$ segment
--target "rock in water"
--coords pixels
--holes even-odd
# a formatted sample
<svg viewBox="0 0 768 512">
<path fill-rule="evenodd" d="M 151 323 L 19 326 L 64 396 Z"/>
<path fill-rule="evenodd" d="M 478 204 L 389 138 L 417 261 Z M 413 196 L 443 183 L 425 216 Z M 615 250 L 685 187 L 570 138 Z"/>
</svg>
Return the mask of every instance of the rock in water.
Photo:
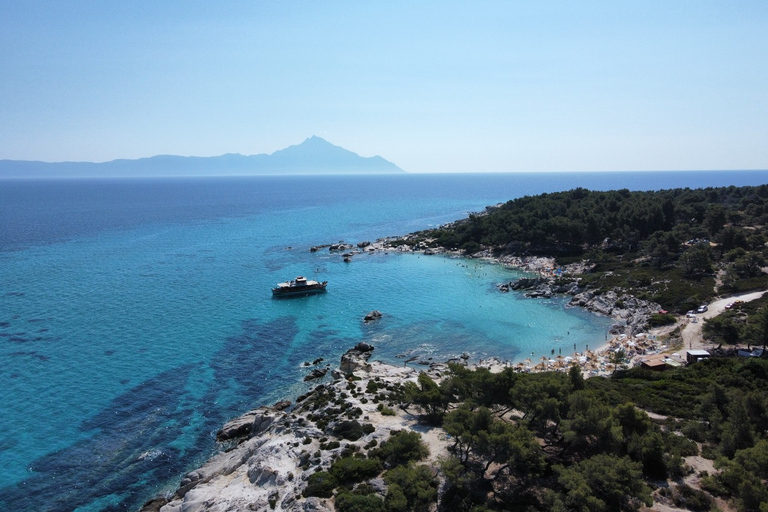
<svg viewBox="0 0 768 512">
<path fill-rule="evenodd" d="M 309 374 L 305 376 L 303 380 L 306 382 L 306 381 L 315 380 L 321 378 L 327 374 L 328 370 L 327 368 L 321 369 L 317 368 L 313 370 Z"/>
<path fill-rule="evenodd" d="M 383 316 L 381 312 L 377 310 L 374 310 L 365 315 L 364 320 L 365 324 L 379 319 Z"/>
</svg>

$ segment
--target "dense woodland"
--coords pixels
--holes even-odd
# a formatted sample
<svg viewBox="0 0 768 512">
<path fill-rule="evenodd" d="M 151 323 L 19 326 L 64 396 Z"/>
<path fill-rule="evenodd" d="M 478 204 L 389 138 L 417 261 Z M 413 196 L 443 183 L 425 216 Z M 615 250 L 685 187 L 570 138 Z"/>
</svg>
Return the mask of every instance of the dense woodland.
<svg viewBox="0 0 768 512">
<path fill-rule="evenodd" d="M 612 377 L 583 380 L 577 367 L 569 373 L 516 374 L 509 370 L 497 375 L 484 370 L 470 371 L 454 365 L 450 377 L 437 384 L 422 373 L 418 385 L 408 385 L 403 396 L 405 404 L 418 404 L 428 420 L 441 425 L 453 440 L 452 456 L 442 464 L 450 486 L 443 500 L 451 503 L 450 510 L 507 510 L 604 511 L 635 510 L 651 503 L 651 494 L 676 506 L 693 510 L 715 510 L 714 496 L 725 498 L 742 511 L 768 511 L 768 416 L 768 360 L 754 359 L 720 358 L 661 374 L 635 368 Z M 717 474 L 700 476 L 702 490 L 691 488 L 683 480 L 691 471 L 683 457 L 700 454 L 716 461 Z M 646 411 L 663 415 L 666 419 L 652 422 Z"/>
<path fill-rule="evenodd" d="M 768 360 L 756 358 L 714 358 L 660 374 L 638 368 L 617 373 L 611 378 L 583 379 L 580 371 L 521 374 L 508 369 L 496 375 L 485 369 L 471 370 L 453 363 L 439 384 L 423 372 L 416 382 L 393 386 L 370 381 L 364 390 L 351 378 L 347 389 L 355 396 L 376 401 L 383 414 L 393 414 L 392 408 L 401 407 L 420 416 L 426 428 L 442 426 L 449 442 L 450 456 L 440 461 L 441 489 L 437 473 L 421 462 L 429 453 L 416 431 L 400 431 L 378 445 L 374 439 L 362 449 L 349 445 L 328 468 L 311 474 L 305 496 L 334 497 L 337 511 L 420 512 L 438 504 L 440 510 L 467 512 L 508 511 L 562 511 L 595 512 L 634 511 L 655 501 L 694 511 L 719 511 L 718 501 L 743 512 L 768 512 Z M 334 419 L 320 414 L 309 417 L 336 437 L 354 440 L 365 434 L 366 426 L 351 420 L 328 427 Z M 685 458 L 697 455 L 714 460 L 715 472 L 692 469 Z M 337 441 L 329 441 L 321 450 L 340 446 Z M 337 397 L 336 403 L 344 405 L 343 397 Z"/>
</svg>

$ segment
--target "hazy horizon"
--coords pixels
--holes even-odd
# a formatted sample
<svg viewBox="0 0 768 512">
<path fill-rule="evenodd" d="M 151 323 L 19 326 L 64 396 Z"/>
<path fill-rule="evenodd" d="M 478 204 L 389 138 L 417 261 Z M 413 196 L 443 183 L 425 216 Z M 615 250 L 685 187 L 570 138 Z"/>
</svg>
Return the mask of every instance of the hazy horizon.
<svg viewBox="0 0 768 512">
<path fill-rule="evenodd" d="M 768 169 L 768 103 L 765 96 L 768 4 L 757 0 L 730 2 L 648 2 L 629 4 L 600 1 L 580 5 L 560 0 L 534 4 L 518 1 L 359 4 L 351 2 L 277 4 L 237 1 L 218 6 L 196 1 L 180 5 L 161 1 L 114 4 L 77 0 L 63 4 L 3 3 L 0 7 L 0 62 L 5 78 L 0 84 L 0 159 L 52 162 L 105 162 L 165 155 L 209 157 L 235 153 L 246 155 L 270 154 L 315 135 L 364 157 L 381 156 L 409 173 L 730 170 Z"/>
</svg>

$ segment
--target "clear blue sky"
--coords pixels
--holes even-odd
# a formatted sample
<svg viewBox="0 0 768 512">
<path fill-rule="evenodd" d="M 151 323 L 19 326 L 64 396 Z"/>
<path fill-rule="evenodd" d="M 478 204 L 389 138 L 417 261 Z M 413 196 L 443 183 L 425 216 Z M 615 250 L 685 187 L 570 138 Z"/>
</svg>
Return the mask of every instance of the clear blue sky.
<svg viewBox="0 0 768 512">
<path fill-rule="evenodd" d="M 418 2 L 132 1 L 0 1 L 0 159 L 97 161 L 167 154 L 210 156 L 226 153 L 267 154 L 317 135 L 364 156 L 380 155 L 410 172 L 742 169 L 768 169 L 768 1 L 577 1 Z"/>
</svg>

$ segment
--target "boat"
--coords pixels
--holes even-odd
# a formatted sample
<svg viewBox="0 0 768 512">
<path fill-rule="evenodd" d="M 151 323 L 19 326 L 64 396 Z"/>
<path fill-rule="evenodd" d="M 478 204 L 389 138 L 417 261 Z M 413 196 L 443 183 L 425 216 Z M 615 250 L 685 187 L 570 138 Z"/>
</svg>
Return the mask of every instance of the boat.
<svg viewBox="0 0 768 512">
<path fill-rule="evenodd" d="M 320 282 L 308 279 L 302 276 L 298 276 L 296 279 L 286 282 L 278 283 L 276 287 L 272 288 L 272 292 L 273 296 L 286 296 L 303 295 L 324 292 L 327 286 L 327 281 Z"/>
</svg>

